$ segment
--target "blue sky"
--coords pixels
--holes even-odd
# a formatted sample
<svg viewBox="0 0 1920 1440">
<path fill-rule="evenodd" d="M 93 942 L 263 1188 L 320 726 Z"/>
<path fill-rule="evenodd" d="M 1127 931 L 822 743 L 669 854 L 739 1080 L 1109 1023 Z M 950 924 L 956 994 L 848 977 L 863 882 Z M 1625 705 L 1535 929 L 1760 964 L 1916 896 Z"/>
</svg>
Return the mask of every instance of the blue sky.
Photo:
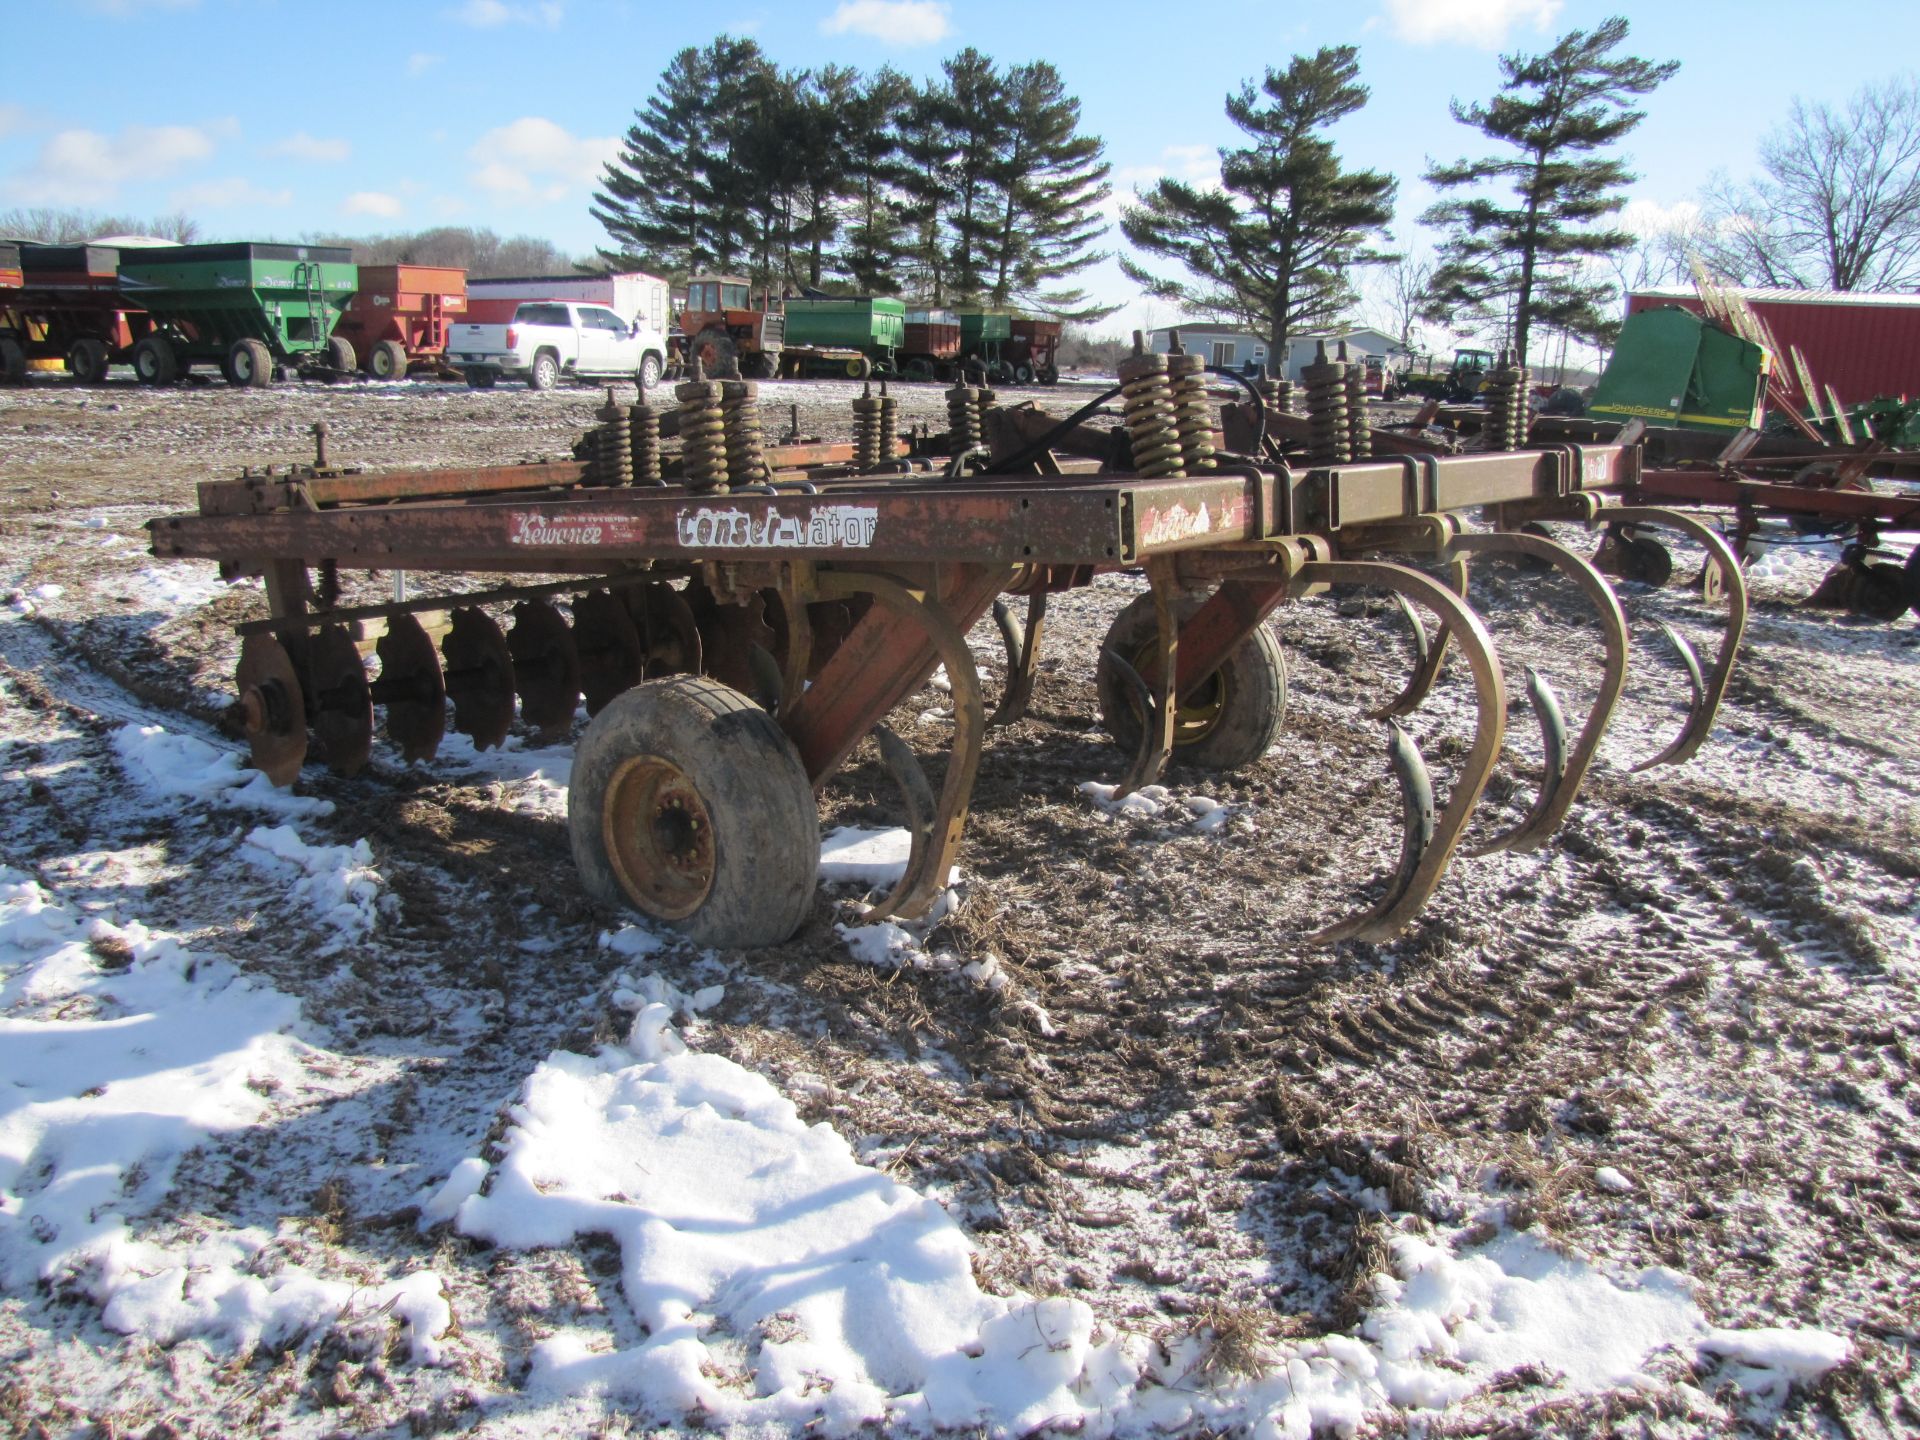
<svg viewBox="0 0 1920 1440">
<path fill-rule="evenodd" d="M 1647 102 L 1648 120 L 1630 139 L 1636 216 L 1654 216 L 1693 199 L 1714 169 L 1746 173 L 1760 138 L 1794 97 L 1836 100 L 1912 65 L 1908 48 L 1895 42 L 1877 70 L 1873 37 L 1899 37 L 1912 26 L 1912 0 L 1868 0 L 1838 9 L 1768 0 L 1593 4 L 1582 0 L 1351 0 L 1343 5 L 1214 0 L 1210 3 L 1019 3 L 1015 0 L 724 0 L 719 6 L 590 0 L 0 0 L 13 57 L 0 100 L 0 208 L 43 204 L 147 213 L 188 210 L 213 238 L 287 237 L 322 229 L 365 234 L 453 222 L 540 235 L 585 254 L 602 238 L 586 209 L 595 176 L 672 53 L 724 30 L 753 35 L 783 66 L 890 64 L 920 75 L 968 43 L 1004 62 L 1049 59 L 1083 101 L 1085 129 L 1104 138 L 1122 197 L 1161 174 L 1204 176 L 1235 133 L 1221 110 L 1228 89 L 1323 43 L 1357 43 L 1373 102 L 1335 135 L 1347 159 L 1401 176 L 1401 243 L 1424 243 L 1414 219 L 1429 196 L 1417 177 L 1428 160 L 1477 152 L 1473 133 L 1449 119 L 1447 101 L 1493 93 L 1498 50 L 1544 49 L 1558 33 L 1622 12 L 1632 21 L 1634 54 L 1683 62 L 1680 74 Z M 1111 261 L 1089 275 L 1091 288 L 1115 303 L 1136 298 Z M 1165 323 L 1166 308 L 1132 303 L 1113 324 Z"/>
</svg>

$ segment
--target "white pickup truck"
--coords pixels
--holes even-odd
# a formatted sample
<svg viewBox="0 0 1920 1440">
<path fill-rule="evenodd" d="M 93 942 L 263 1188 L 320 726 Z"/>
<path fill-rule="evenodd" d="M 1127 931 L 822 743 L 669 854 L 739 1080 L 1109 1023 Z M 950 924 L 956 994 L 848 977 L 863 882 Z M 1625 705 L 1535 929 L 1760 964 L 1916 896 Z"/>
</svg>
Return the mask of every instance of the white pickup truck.
<svg viewBox="0 0 1920 1440">
<path fill-rule="evenodd" d="M 595 380 L 630 379 L 641 374 L 649 387 L 658 383 L 665 367 L 665 339 L 640 319 L 632 327 L 605 306 L 559 301 L 529 301 L 520 303 L 506 323 L 455 323 L 446 348 L 450 363 L 463 372 L 470 387 L 491 388 L 502 375 L 522 377 L 533 390 L 550 390 L 564 377 Z"/>
</svg>

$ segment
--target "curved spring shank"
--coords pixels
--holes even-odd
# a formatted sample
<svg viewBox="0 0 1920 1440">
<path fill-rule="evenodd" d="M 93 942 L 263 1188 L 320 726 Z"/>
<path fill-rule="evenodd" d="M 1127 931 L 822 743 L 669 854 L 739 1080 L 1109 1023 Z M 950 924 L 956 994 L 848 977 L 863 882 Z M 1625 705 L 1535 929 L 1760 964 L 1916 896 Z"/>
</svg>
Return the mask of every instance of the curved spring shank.
<svg viewBox="0 0 1920 1440">
<path fill-rule="evenodd" d="M 1346 583 L 1378 586 L 1429 607 L 1453 634 L 1469 664 L 1474 679 L 1478 711 L 1475 740 L 1455 779 L 1446 806 L 1428 833 L 1409 816 L 1401 863 L 1390 888 L 1372 908 L 1312 935 L 1313 944 L 1348 939 L 1379 940 L 1391 937 L 1407 924 L 1437 888 L 1499 756 L 1504 734 L 1503 676 L 1490 637 L 1478 616 L 1457 595 L 1426 575 L 1401 565 L 1372 561 L 1308 562 L 1296 575 L 1298 584 Z M 1423 767 L 1409 771 L 1396 751 L 1392 752 L 1401 782 L 1403 805 L 1416 806 Z"/>
<path fill-rule="evenodd" d="M 993 613 L 1008 656 L 1007 683 L 1000 701 L 987 723 L 991 729 L 1014 723 L 1023 717 L 1030 702 L 1036 677 L 1040 642 L 1046 611 L 1046 591 L 1036 589 L 1029 595 L 1027 619 L 1023 629 L 1003 600 L 995 599 Z"/>
<path fill-rule="evenodd" d="M 1405 597 L 1395 591 L 1394 598 L 1413 631 L 1416 650 L 1416 662 L 1414 670 L 1402 692 L 1392 700 L 1368 713 L 1369 719 L 1385 719 L 1407 715 L 1419 706 L 1437 681 L 1451 642 L 1448 629 L 1443 622 L 1430 642 L 1418 617 Z M 1468 583 L 1467 561 L 1461 556 L 1452 556 L 1448 563 L 1448 586 L 1457 596 L 1465 597 Z"/>
<path fill-rule="evenodd" d="M 1158 780 L 1172 752 L 1176 713 L 1175 681 L 1178 638 L 1178 617 L 1175 605 L 1175 580 L 1170 561 L 1162 558 L 1149 561 L 1148 565 L 1156 616 L 1156 682 L 1150 685 L 1126 659 L 1110 648 L 1105 657 L 1137 692 L 1143 707 L 1142 734 L 1134 757 L 1112 799 L 1118 799 Z"/>
<path fill-rule="evenodd" d="M 1662 626 L 1690 674 L 1694 694 L 1687 719 L 1678 735 L 1660 753 L 1631 767 L 1634 774 L 1665 764 L 1680 764 L 1693 756 L 1708 737 L 1727 690 L 1748 615 L 1749 601 L 1745 577 L 1735 555 L 1722 536 L 1702 522 L 1683 513 L 1659 507 L 1600 507 L 1588 522 L 1590 526 L 1625 523 L 1675 529 L 1698 542 L 1707 550 L 1709 565 L 1716 569 L 1729 606 L 1728 625 L 1712 668 L 1703 676 L 1689 644 L 1671 626 Z"/>
<path fill-rule="evenodd" d="M 985 723 L 979 678 L 964 636 L 945 611 L 926 601 L 893 577 L 870 573 L 826 572 L 817 577 L 821 595 L 839 599 L 870 593 L 878 605 L 921 624 L 948 673 L 954 705 L 954 739 L 937 807 L 925 825 L 917 826 L 907 868 L 892 892 L 866 913 L 871 920 L 896 915 L 907 920 L 924 916 L 944 889 L 965 825 L 972 788 L 978 771 Z M 913 772 L 920 767 L 903 744 L 890 758 L 882 741 L 882 755 L 891 770 L 903 756 Z M 911 809 L 916 801 L 908 780 L 899 780 Z"/>
<path fill-rule="evenodd" d="M 1602 681 L 1579 738 L 1559 768 L 1554 763 L 1556 742 L 1550 717 L 1558 710 L 1543 682 L 1530 681 L 1530 698 L 1541 719 L 1548 752 L 1541 790 L 1528 814 L 1515 828 L 1470 850 L 1473 856 L 1506 849 L 1521 853 L 1537 849 L 1568 815 L 1623 692 L 1627 673 L 1629 648 L 1625 615 L 1612 588 L 1586 559 L 1550 540 L 1520 532 L 1462 534 L 1451 541 L 1452 550 L 1472 553 L 1522 555 L 1548 562 L 1573 581 L 1594 607 L 1604 637 L 1606 660 Z"/>
</svg>

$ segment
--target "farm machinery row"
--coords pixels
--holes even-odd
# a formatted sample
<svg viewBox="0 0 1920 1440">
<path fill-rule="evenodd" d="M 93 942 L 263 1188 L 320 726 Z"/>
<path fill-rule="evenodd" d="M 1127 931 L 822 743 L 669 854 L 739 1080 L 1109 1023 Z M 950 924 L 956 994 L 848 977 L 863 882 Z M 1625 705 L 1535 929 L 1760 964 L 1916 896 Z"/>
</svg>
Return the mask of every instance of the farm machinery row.
<svg viewBox="0 0 1920 1440">
<path fill-rule="evenodd" d="M 1536 529 L 1545 521 L 1678 532 L 1704 549 L 1729 618 L 1706 662 L 1671 628 L 1688 686 L 1684 724 L 1640 769 L 1684 761 L 1706 742 L 1746 625 L 1746 584 L 1733 552 L 1709 525 L 1646 500 L 1640 450 L 1633 445 L 1519 447 L 1522 409 L 1506 400 L 1488 454 L 1383 453 L 1401 441 L 1370 426 L 1361 380 L 1333 361 L 1308 370 L 1304 417 L 1282 411 L 1275 386 L 1231 377 L 1241 396 L 1216 408 L 1200 356 L 1147 354 L 1137 345 L 1116 389 L 1062 422 L 962 381 L 948 389 L 946 431 L 903 437 L 891 395 L 855 401 L 852 444 L 766 444 L 755 382 L 707 379 L 696 362 L 669 404 L 610 402 L 575 462 L 367 475 L 319 464 L 201 485 L 198 511 L 151 522 L 155 554 L 217 560 L 226 576 L 264 576 L 268 614 L 243 624 L 234 716 L 259 769 L 286 785 L 311 757 L 346 775 L 369 763 L 378 719 L 405 761 L 431 759 L 449 726 L 483 749 L 504 742 L 515 719 L 551 741 L 570 734 L 582 701 L 590 718 L 576 751 L 569 794 L 571 848 L 587 891 L 722 946 L 784 941 L 810 912 L 819 844 L 815 794 L 869 736 L 901 795 L 912 847 L 904 875 L 870 913 L 909 919 L 927 914 L 946 888 L 988 731 L 1021 717 L 1033 692 L 1049 598 L 1116 571 L 1143 573 L 1147 590 L 1121 613 L 1100 647 L 1095 681 L 1123 792 L 1152 784 L 1173 764 L 1232 771 L 1259 761 L 1281 729 L 1286 671 L 1267 619 L 1280 606 L 1337 586 L 1372 587 L 1430 618 L 1410 681 L 1374 708 L 1401 803 L 1400 857 L 1372 903 L 1315 931 L 1314 940 L 1385 940 L 1408 925 L 1459 855 L 1542 846 L 1573 806 L 1626 682 L 1629 629 L 1614 590 L 1587 560 Z M 1545 676 L 1526 678 L 1545 760 L 1526 813 L 1493 833 L 1469 825 L 1503 750 L 1508 687 L 1491 634 L 1464 597 L 1471 564 L 1539 566 L 1568 582 L 1596 622 L 1603 674 L 1588 714 L 1570 727 Z M 1441 804 L 1417 746 L 1400 723 L 1438 683 L 1448 651 L 1461 655 L 1474 698 L 1473 738 Z M 943 665 L 953 697 L 952 747 L 937 788 L 883 717 Z M 343 605 L 342 570 L 434 574 L 435 595 Z M 964 637 L 991 612 L 1008 649 L 1005 687 L 990 701 Z M 1119 398 L 1119 424 L 1100 423 L 1101 404 Z"/>
<path fill-rule="evenodd" d="M 34 370 L 64 370 L 80 383 L 99 384 L 114 364 L 130 365 L 142 384 L 169 384 L 200 367 L 216 368 L 234 386 L 263 386 L 291 373 L 333 379 L 363 371 L 376 379 L 404 378 L 410 371 L 440 371 L 450 319 L 465 309 L 466 275 L 458 269 L 409 265 L 356 267 L 345 248 L 237 242 L 181 246 L 8 245 L 13 264 L 0 263 L 0 379 L 19 381 Z"/>
</svg>

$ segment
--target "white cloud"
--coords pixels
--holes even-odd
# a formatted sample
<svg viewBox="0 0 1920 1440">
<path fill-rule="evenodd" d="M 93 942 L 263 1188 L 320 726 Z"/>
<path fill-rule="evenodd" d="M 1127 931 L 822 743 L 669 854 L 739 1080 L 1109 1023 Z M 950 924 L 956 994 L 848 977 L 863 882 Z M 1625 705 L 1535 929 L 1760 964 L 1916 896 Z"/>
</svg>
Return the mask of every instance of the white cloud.
<svg viewBox="0 0 1920 1440">
<path fill-rule="evenodd" d="M 363 191 L 350 194 L 342 205 L 343 213 L 349 215 L 369 215 L 390 218 L 400 215 L 404 208 L 400 199 L 381 192 Z"/>
<path fill-rule="evenodd" d="M 557 201 L 577 187 L 590 185 L 599 179 L 603 165 L 620 152 L 618 137 L 576 137 L 553 121 L 529 115 L 484 134 L 467 153 L 479 167 L 472 176 L 473 184 L 502 196 Z"/>
<path fill-rule="evenodd" d="M 841 0 L 833 14 L 822 22 L 821 29 L 828 34 L 857 32 L 896 46 L 915 46 L 935 43 L 952 33 L 948 5 L 942 0 Z"/>
<path fill-rule="evenodd" d="M 63 130 L 53 135 L 42 146 L 33 164 L 14 176 L 18 198 L 28 203 L 60 205 L 94 205 L 112 202 L 123 182 L 160 179 L 212 154 L 215 144 L 203 128 L 174 125 L 157 127 L 127 126 L 112 136 L 89 130 Z"/>
<path fill-rule="evenodd" d="M 1627 202 L 1616 217 L 1620 227 L 1638 236 L 1645 237 L 1688 232 L 1699 224 L 1703 212 L 1698 204 L 1689 200 L 1681 200 L 1669 206 L 1651 199 L 1635 198 Z"/>
<path fill-rule="evenodd" d="M 351 149 L 349 142 L 343 139 L 318 138 L 300 131 L 270 147 L 268 154 L 321 163 L 341 163 L 348 159 Z"/>
<path fill-rule="evenodd" d="M 1563 0 L 1386 0 L 1386 15 L 1395 37 L 1416 45 L 1454 43 L 1495 50 L 1507 42 L 1510 30 L 1526 28 L 1545 34 L 1563 7 Z"/>
<path fill-rule="evenodd" d="M 232 177 L 225 179 L 202 182 L 174 191 L 169 200 L 174 208 L 188 212 L 248 205 L 269 206 L 286 206 L 294 199 L 292 189 L 267 190 L 244 178 Z"/>
<path fill-rule="evenodd" d="M 464 4 L 447 13 L 452 18 L 462 23 L 479 28 L 492 28 L 510 24 L 534 24 L 552 28 L 559 25 L 564 15 L 564 6 L 560 0 L 537 0 L 533 3 L 510 3 L 506 0 L 465 0 Z"/>
<path fill-rule="evenodd" d="M 1164 177 L 1178 179 L 1204 190 L 1218 189 L 1220 182 L 1220 165 L 1218 148 L 1207 145 L 1170 145 L 1163 148 L 1157 160 L 1152 163 L 1116 166 L 1110 177 L 1111 192 L 1100 208 L 1110 222 L 1117 222 L 1123 208 L 1137 203 L 1139 195 Z"/>
<path fill-rule="evenodd" d="M 411 76 L 420 76 L 444 61 L 444 57 L 438 54 L 423 52 L 416 52 L 408 56 L 406 63 L 407 73 Z"/>
</svg>

